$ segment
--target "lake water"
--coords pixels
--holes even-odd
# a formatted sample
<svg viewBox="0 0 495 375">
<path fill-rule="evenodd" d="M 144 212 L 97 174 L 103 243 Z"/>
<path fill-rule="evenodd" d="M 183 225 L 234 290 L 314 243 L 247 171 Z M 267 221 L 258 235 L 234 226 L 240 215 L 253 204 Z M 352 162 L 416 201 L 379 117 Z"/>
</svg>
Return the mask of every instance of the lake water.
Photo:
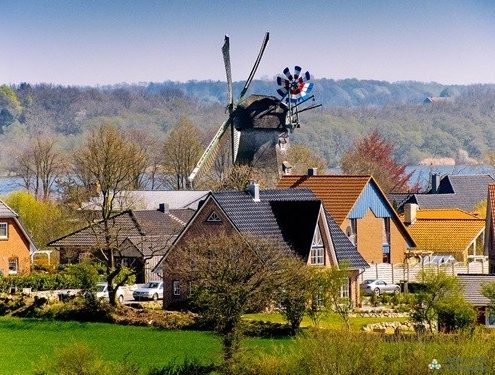
<svg viewBox="0 0 495 375">
<path fill-rule="evenodd" d="M 459 175 L 482 174 L 489 174 L 495 178 L 495 168 L 490 166 L 482 165 L 466 165 L 444 166 L 434 166 L 416 165 L 414 166 L 406 166 L 406 173 L 414 172 L 410 180 L 413 185 L 417 183 L 424 189 L 428 187 L 430 175 L 435 173 L 443 176 L 447 174 Z M 5 195 L 11 192 L 16 191 L 23 190 L 22 183 L 22 179 L 18 177 L 0 177 L 0 195 Z M 337 168 L 333 168 L 328 172 L 333 173 L 338 173 L 341 171 Z"/>
</svg>

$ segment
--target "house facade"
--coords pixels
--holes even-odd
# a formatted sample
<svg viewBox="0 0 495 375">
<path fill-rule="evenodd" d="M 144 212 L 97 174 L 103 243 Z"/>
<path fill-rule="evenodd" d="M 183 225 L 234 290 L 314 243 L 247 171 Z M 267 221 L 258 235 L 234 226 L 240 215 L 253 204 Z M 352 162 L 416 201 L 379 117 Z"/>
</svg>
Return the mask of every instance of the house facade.
<svg viewBox="0 0 495 375">
<path fill-rule="evenodd" d="M 10 275 L 29 273 L 31 264 L 31 256 L 36 250 L 36 248 L 20 221 L 18 215 L 9 207 L 0 200 L 0 273 L 5 276 Z"/>
<path fill-rule="evenodd" d="M 312 171 L 306 175 L 287 175 L 282 177 L 278 184 L 278 188 L 308 188 L 321 200 L 325 208 L 352 243 L 356 246 L 358 251 L 368 263 L 404 263 L 410 250 L 416 245 L 413 239 L 404 226 L 397 214 L 372 176 L 330 175 L 315 175 Z"/>
<path fill-rule="evenodd" d="M 188 281 L 176 270 L 181 268 L 180 252 L 174 250 L 197 238 L 237 233 L 265 239 L 294 253 L 310 266 L 323 267 L 339 266 L 344 263 L 349 271 L 349 284 L 342 292 L 343 296 L 349 297 L 353 303 L 357 303 L 359 296 L 358 276 L 368 265 L 356 250 L 352 244 L 324 209 L 322 203 L 308 189 L 276 189 L 260 191 L 258 185 L 251 185 L 249 192 L 229 191 L 210 193 L 169 250 L 163 257 L 160 266 L 164 281 L 164 307 L 171 308 L 185 300 L 189 295 Z"/>
</svg>

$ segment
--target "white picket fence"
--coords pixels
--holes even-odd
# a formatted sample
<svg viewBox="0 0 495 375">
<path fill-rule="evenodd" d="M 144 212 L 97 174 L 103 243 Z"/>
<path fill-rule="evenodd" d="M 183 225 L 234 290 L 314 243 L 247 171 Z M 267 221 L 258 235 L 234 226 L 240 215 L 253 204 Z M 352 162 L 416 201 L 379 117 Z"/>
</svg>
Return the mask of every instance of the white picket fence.
<svg viewBox="0 0 495 375">
<path fill-rule="evenodd" d="M 360 276 L 360 282 L 370 279 L 379 279 L 388 283 L 413 282 L 420 282 L 419 276 L 421 271 L 426 270 L 432 270 L 438 272 L 442 271 L 449 275 L 466 274 L 488 274 L 488 261 L 471 261 L 473 262 L 464 263 L 458 262 L 438 265 L 434 264 L 422 264 L 420 263 L 415 265 L 401 264 L 387 264 L 389 263 L 371 264 Z"/>
</svg>

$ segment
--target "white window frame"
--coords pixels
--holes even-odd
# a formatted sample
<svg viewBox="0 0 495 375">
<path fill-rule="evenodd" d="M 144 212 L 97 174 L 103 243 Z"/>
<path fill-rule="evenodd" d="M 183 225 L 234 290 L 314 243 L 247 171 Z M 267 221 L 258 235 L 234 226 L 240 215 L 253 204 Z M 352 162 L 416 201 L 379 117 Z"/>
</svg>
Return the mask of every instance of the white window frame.
<svg viewBox="0 0 495 375">
<path fill-rule="evenodd" d="M 310 251 L 310 258 L 309 263 L 312 265 L 316 265 L 321 266 L 325 265 L 325 254 L 324 245 L 320 230 L 317 224 L 314 234 Z"/>
<path fill-rule="evenodd" d="M 8 272 L 10 275 L 15 274 L 17 274 L 19 269 L 19 261 L 18 257 L 12 257 L 8 259 Z M 11 264 L 15 265 L 15 269 L 11 269 Z M 14 263 L 11 263 L 12 262 Z"/>
<path fill-rule="evenodd" d="M 0 228 L 5 227 L 5 235 L 0 234 L 0 239 L 8 239 L 8 223 L 6 222 L 0 222 Z"/>
<path fill-rule="evenodd" d="M 340 292 L 340 297 L 343 298 L 349 299 L 350 297 L 349 288 L 350 290 L 350 283 L 348 278 L 347 281 L 345 284 L 341 285 Z"/>
<path fill-rule="evenodd" d="M 180 281 L 178 280 L 174 280 L 172 283 L 173 295 L 176 296 L 180 296 Z"/>
</svg>

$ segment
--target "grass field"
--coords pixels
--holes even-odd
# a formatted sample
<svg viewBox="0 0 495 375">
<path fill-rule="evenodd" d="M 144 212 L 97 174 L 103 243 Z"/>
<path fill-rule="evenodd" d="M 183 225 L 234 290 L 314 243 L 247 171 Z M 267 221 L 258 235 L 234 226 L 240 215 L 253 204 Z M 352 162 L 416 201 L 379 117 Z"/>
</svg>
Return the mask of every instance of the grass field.
<svg viewBox="0 0 495 375">
<path fill-rule="evenodd" d="M 0 375 L 32 374 L 42 358 L 50 358 L 55 349 L 74 343 L 84 343 L 100 352 L 104 359 L 108 360 L 119 361 L 126 358 L 145 367 L 154 365 L 159 366 L 172 360 L 181 361 L 185 358 L 195 358 L 205 362 L 209 362 L 220 358 L 221 348 L 220 341 L 213 333 L 194 331 L 176 331 L 160 330 L 149 327 L 123 326 L 99 323 L 82 323 L 10 318 L 2 317 L 0 321 L 0 336 L 2 340 L 0 347 Z M 270 352 L 280 344 L 284 346 L 289 343 L 291 338 L 274 340 L 266 339 L 245 339 L 244 348 Z"/>
<path fill-rule="evenodd" d="M 350 317 L 350 327 L 352 330 L 359 331 L 364 325 L 381 322 L 394 321 L 406 321 L 407 318 L 392 317 L 388 318 L 384 317 Z M 340 329 L 344 327 L 344 323 L 338 315 L 334 314 L 327 314 L 322 319 L 320 323 L 320 328 L 333 329 Z M 273 313 L 269 314 L 265 313 L 261 313 L 257 314 L 248 314 L 243 317 L 249 320 L 256 320 L 280 323 L 285 323 L 284 318 L 278 313 Z M 311 321 L 306 315 L 301 323 L 301 327 L 309 327 L 313 325 Z"/>
</svg>

